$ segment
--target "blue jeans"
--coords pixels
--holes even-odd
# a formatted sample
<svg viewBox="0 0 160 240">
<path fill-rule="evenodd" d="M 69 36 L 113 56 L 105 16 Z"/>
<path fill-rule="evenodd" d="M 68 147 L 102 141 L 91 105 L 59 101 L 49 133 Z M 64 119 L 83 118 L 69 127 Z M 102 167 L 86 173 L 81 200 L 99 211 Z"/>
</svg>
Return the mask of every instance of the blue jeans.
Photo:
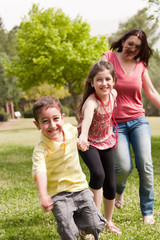
<svg viewBox="0 0 160 240">
<path fill-rule="evenodd" d="M 140 186 L 139 187 L 140 203 L 141 211 L 143 216 L 150 215 L 153 213 L 154 201 L 154 186 L 153 167 L 151 153 L 151 139 L 150 126 L 148 122 L 145 117 L 140 117 L 140 118 L 118 124 L 119 129 L 118 134 L 119 132 L 118 143 L 118 151 L 114 150 L 115 162 L 116 187 L 116 191 L 118 194 L 122 194 L 125 188 L 127 179 L 131 172 L 133 167 L 132 162 L 130 148 L 130 143 L 132 146 L 135 158 L 135 163 L 139 176 L 139 182 Z"/>
</svg>

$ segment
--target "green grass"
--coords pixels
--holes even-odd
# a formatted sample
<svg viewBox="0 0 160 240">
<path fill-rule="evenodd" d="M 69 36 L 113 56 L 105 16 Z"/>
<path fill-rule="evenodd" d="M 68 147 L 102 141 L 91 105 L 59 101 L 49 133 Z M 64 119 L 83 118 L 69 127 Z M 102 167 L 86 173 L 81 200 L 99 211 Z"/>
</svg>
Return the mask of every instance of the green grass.
<svg viewBox="0 0 160 240">
<path fill-rule="evenodd" d="M 35 184 L 32 179 L 31 172 L 32 164 L 31 157 L 34 146 L 39 138 L 39 133 L 35 128 L 31 120 L 17 120 L 11 127 L 0 129 L 0 239 L 9 240 L 21 240 L 25 239 L 30 240 L 46 240 L 50 239 L 57 240 L 59 239 L 56 229 L 56 222 L 51 212 L 47 213 L 42 210 L 40 206 L 38 193 Z M 138 176 L 135 167 L 128 180 L 124 197 L 125 204 L 122 210 L 115 209 L 114 211 L 113 220 L 116 224 L 123 232 L 122 236 L 119 236 L 108 233 L 106 229 L 102 234 L 100 239 L 108 240 L 115 239 L 126 240 L 135 239 L 133 240 L 150 239 L 160 239 L 160 195 L 159 191 L 160 187 L 160 163 L 159 159 L 160 153 L 160 134 L 152 137 L 152 153 L 154 166 L 155 186 L 155 205 L 154 214 L 156 222 L 153 226 L 144 225 L 141 220 L 141 216 L 139 204 L 138 187 Z M 89 179 L 89 171 L 81 160 L 82 167 L 88 179 Z M 158 130 L 155 131 L 157 134 Z"/>
</svg>

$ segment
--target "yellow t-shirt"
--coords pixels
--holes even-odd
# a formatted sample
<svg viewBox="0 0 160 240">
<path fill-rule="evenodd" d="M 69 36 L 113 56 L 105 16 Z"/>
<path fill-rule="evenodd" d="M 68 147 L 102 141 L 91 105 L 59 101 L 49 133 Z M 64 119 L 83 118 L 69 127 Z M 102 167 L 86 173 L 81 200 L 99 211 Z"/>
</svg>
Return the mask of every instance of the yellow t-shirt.
<svg viewBox="0 0 160 240">
<path fill-rule="evenodd" d="M 59 193 L 64 191 L 71 192 L 77 192 L 82 190 L 88 188 L 88 184 L 86 180 L 86 177 L 82 171 L 79 160 L 78 152 L 77 147 L 77 128 L 69 124 L 65 124 L 63 128 L 65 138 L 65 142 L 56 142 L 46 137 L 42 134 L 40 142 L 36 146 L 34 150 L 32 158 L 33 162 L 32 173 L 34 180 L 36 180 L 36 173 L 40 172 L 44 172 L 47 176 L 48 184 L 47 186 L 49 195 L 52 196 Z"/>
</svg>

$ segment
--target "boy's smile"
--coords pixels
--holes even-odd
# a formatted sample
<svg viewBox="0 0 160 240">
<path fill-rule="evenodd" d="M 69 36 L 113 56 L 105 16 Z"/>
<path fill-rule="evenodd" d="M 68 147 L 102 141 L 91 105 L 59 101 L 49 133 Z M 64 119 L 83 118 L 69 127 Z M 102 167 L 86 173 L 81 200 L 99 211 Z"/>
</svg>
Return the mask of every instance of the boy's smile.
<svg viewBox="0 0 160 240">
<path fill-rule="evenodd" d="M 54 107 L 51 107 L 47 109 L 46 108 L 42 108 L 40 113 L 39 115 L 39 119 L 38 123 L 36 122 L 34 122 L 38 129 L 38 130 L 42 130 L 43 135 L 52 140 L 59 142 L 63 141 L 63 134 L 64 114 L 61 114 L 60 110 L 59 109 Z"/>
</svg>

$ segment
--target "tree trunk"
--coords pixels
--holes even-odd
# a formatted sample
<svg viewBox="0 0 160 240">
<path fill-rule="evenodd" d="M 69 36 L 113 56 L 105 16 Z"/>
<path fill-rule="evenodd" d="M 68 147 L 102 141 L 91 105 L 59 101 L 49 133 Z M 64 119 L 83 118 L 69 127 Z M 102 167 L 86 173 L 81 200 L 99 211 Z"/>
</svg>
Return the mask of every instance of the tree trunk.
<svg viewBox="0 0 160 240">
<path fill-rule="evenodd" d="M 6 113 L 9 114 L 10 112 L 9 105 L 7 101 L 6 103 Z"/>
<path fill-rule="evenodd" d="M 72 94 L 73 99 L 73 103 L 72 103 L 74 115 L 78 121 L 79 116 L 78 118 L 78 108 L 81 100 L 81 96 L 78 94 Z"/>
<path fill-rule="evenodd" d="M 14 105 L 12 100 L 11 103 L 11 115 L 13 120 L 15 118 L 14 113 Z"/>
</svg>

